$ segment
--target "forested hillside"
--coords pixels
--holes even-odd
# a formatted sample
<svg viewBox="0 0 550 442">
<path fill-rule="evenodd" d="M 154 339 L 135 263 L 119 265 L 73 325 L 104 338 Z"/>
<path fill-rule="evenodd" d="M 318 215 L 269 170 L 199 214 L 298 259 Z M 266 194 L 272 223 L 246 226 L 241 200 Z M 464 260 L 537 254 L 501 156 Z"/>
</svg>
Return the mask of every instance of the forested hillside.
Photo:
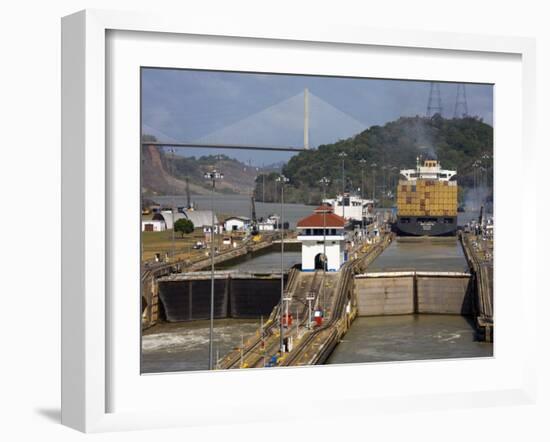
<svg viewBox="0 0 550 442">
<path fill-rule="evenodd" d="M 437 115 L 431 118 L 421 117 L 404 117 L 381 126 L 373 126 L 367 130 L 351 138 L 327 145 L 322 145 L 317 149 L 302 152 L 291 159 L 283 168 L 283 173 L 291 180 L 285 191 L 285 201 L 315 204 L 320 201 L 321 195 L 319 180 L 323 177 L 329 178 L 331 183 L 327 190 L 327 195 L 332 195 L 342 190 L 342 159 L 338 156 L 342 151 L 347 155 L 344 160 L 346 192 L 363 187 L 364 195 L 371 197 L 375 185 L 377 200 L 385 199 L 385 205 L 391 205 L 391 192 L 395 190 L 400 168 L 415 168 L 417 156 L 437 158 L 444 169 L 457 169 L 459 186 L 466 188 L 474 185 L 474 162 L 481 162 L 482 168 L 476 169 L 478 185 L 482 172 L 490 188 L 492 183 L 493 128 L 478 118 L 468 117 L 457 119 L 446 119 Z M 260 202 L 265 195 L 265 201 L 279 201 L 279 193 L 275 180 L 277 174 L 273 173 L 265 176 L 259 175 L 256 180 L 255 195 Z"/>
<path fill-rule="evenodd" d="M 144 196 L 149 196 L 171 194 L 185 194 L 187 184 L 185 180 L 189 180 L 189 187 L 192 194 L 207 194 L 210 190 L 211 183 L 204 179 L 204 173 L 213 168 L 217 168 L 223 171 L 225 178 L 217 183 L 217 191 L 222 193 L 250 195 L 254 188 L 254 181 L 258 172 L 255 168 L 224 155 L 184 156 L 177 153 L 173 154 L 155 146 L 144 144 L 142 148 L 142 168 L 141 172 L 142 190 Z M 156 141 L 150 136 L 144 136 L 144 141 Z"/>
</svg>

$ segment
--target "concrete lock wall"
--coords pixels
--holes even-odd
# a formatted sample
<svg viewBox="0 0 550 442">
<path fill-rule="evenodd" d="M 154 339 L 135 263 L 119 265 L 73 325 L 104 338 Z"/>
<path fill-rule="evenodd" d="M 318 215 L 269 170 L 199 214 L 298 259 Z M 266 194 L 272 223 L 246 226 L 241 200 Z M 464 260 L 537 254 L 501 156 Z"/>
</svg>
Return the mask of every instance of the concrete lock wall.
<svg viewBox="0 0 550 442">
<path fill-rule="evenodd" d="M 274 307 L 280 301 L 280 278 L 275 279 L 260 279 L 256 280 L 244 279 L 231 279 L 230 294 L 230 308 L 229 313 L 231 318 L 257 318 L 261 316 L 267 318 L 271 313 Z"/>
<path fill-rule="evenodd" d="M 386 315 L 409 314 L 414 313 L 414 278 L 412 277 L 378 278 L 363 278 L 355 280 L 355 289 L 357 298 L 358 312 L 360 316 L 373 316 Z"/>
<path fill-rule="evenodd" d="M 268 317 L 280 298 L 280 278 L 251 279 L 241 278 L 221 278 L 215 280 L 214 315 L 215 319 L 228 318 L 257 318 L 261 316 Z M 191 280 L 159 281 L 159 296 L 164 314 L 162 318 L 169 322 L 178 322 L 210 318 L 210 307 L 211 285 L 210 279 L 195 279 Z"/>
<path fill-rule="evenodd" d="M 444 275 L 422 275 L 411 272 L 407 274 L 395 275 L 390 274 L 358 275 L 355 279 L 355 294 L 357 298 L 358 312 L 359 316 L 369 316 L 430 313 L 437 314 L 455 314 L 468 315 L 472 314 L 472 291 L 470 287 L 470 276 L 466 274 Z"/>
<path fill-rule="evenodd" d="M 424 313 L 459 314 L 468 315 L 472 313 L 472 305 L 469 287 L 470 278 L 458 277 L 429 277 L 417 276 L 416 280 L 417 294 L 418 300 L 417 313 Z"/>
<path fill-rule="evenodd" d="M 177 322 L 210 318 L 210 305 L 211 285 L 210 281 L 203 280 L 201 281 L 165 281 L 159 282 L 159 296 L 164 314 L 164 319 L 170 322 Z M 216 279 L 214 285 L 215 289 L 214 304 L 214 317 L 218 319 L 227 317 L 229 302 L 228 289 L 229 281 L 225 279 Z"/>
</svg>

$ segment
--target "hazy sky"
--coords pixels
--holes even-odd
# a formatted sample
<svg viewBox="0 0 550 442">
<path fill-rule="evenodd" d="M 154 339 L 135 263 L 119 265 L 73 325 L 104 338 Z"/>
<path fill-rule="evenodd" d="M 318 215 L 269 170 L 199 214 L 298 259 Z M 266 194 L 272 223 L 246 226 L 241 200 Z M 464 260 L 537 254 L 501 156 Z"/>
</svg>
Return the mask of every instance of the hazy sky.
<svg viewBox="0 0 550 442">
<path fill-rule="evenodd" d="M 310 124 L 310 147 L 352 136 L 373 125 L 382 125 L 403 116 L 425 115 L 429 96 L 430 82 L 287 75 L 235 73 L 166 69 L 144 69 L 142 71 L 142 104 L 143 132 L 155 135 L 160 141 L 175 142 L 206 142 L 230 144 L 249 144 L 295 146 L 303 146 L 304 102 L 304 88 L 309 90 Z M 466 92 L 469 114 L 481 117 L 492 126 L 493 114 L 493 89 L 491 85 L 466 84 Z M 288 158 L 290 154 L 235 150 L 225 152 L 236 158 L 257 165 L 267 164 Z M 453 117 L 457 91 L 457 83 L 439 83 L 444 117 Z M 181 154 L 202 155 L 214 151 L 202 149 L 180 149 Z"/>
</svg>

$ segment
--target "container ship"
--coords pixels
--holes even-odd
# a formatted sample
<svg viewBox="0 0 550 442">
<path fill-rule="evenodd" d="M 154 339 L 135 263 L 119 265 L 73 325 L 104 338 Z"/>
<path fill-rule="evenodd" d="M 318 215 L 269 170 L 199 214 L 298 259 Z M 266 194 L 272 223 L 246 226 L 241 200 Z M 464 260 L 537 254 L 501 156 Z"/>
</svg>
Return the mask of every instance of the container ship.
<svg viewBox="0 0 550 442">
<path fill-rule="evenodd" d="M 406 169 L 400 171 L 401 177 L 398 184 L 397 193 L 397 219 L 394 225 L 395 232 L 401 236 L 452 236 L 456 234 L 457 226 L 457 204 L 458 190 L 456 178 L 458 174 L 454 170 L 443 170 L 437 160 L 425 160 L 421 166 L 421 160 L 417 158 L 417 169 Z"/>
</svg>

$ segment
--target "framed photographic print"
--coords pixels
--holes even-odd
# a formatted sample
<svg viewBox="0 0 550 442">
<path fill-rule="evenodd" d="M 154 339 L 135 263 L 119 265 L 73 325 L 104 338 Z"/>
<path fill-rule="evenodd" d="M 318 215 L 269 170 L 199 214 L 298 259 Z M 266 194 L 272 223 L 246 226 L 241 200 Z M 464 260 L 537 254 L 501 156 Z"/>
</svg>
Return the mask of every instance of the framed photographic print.
<svg viewBox="0 0 550 442">
<path fill-rule="evenodd" d="M 63 19 L 63 423 L 83 431 L 191 425 L 329 415 L 336 408 L 343 414 L 365 414 L 380 407 L 392 411 L 422 402 L 428 407 L 465 407 L 474 399 L 480 404 L 530 401 L 534 379 L 529 360 L 530 346 L 513 331 L 534 291 L 518 265 L 515 245 L 499 239 L 512 230 L 522 237 L 524 219 L 507 215 L 510 200 L 529 205 L 534 198 L 515 177 L 518 167 L 529 167 L 534 43 L 525 39 L 341 29 L 320 35 L 315 29 L 215 27 L 206 23 L 176 23 L 167 18 L 88 10 Z M 302 392 L 300 402 L 288 401 L 284 392 Z M 523 257 L 532 246 L 524 242 L 520 251 Z M 533 325 L 526 322 L 525 334 L 533 333 Z M 283 393 L 264 398 L 274 388 Z"/>
</svg>

